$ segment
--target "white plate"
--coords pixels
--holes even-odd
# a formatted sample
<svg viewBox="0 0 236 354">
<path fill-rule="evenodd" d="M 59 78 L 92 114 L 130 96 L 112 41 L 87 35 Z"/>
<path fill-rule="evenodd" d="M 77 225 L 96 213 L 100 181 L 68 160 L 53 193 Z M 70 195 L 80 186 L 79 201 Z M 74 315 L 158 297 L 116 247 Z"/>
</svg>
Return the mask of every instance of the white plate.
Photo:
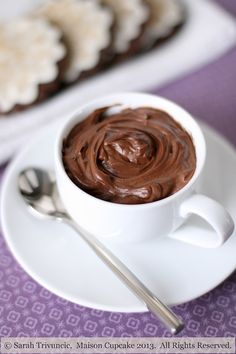
<svg viewBox="0 0 236 354">
<path fill-rule="evenodd" d="M 55 124 L 27 145 L 26 149 L 18 155 L 7 171 L 3 184 L 1 210 L 4 235 L 12 253 L 21 265 L 36 281 L 49 290 L 62 297 L 78 304 L 104 310 L 131 312 L 145 311 L 145 307 L 113 274 L 94 254 L 75 232 L 65 225 L 57 224 L 55 222 L 38 220 L 29 214 L 17 191 L 17 178 L 19 171 L 28 166 L 38 166 L 48 169 L 53 169 L 53 145 L 57 128 Z M 147 243 L 125 245 L 106 243 L 149 288 L 167 304 L 180 304 L 193 299 L 207 292 L 216 286 L 232 273 L 236 266 L 236 230 L 233 235 L 223 246 L 217 249 L 206 249 L 192 246 L 168 237 Z M 236 191 L 235 187 L 236 173 L 236 153 L 226 141 L 210 129 L 204 126 L 208 150 L 208 157 L 203 184 L 202 191 L 218 200 L 229 210 L 236 222 Z M 196 220 L 191 220 L 177 232 L 186 236 L 192 232 L 204 238 L 214 233 L 205 225 L 200 223 Z"/>
<path fill-rule="evenodd" d="M 93 77 L 68 89 L 43 103 L 23 112 L 0 118 L 0 163 L 6 161 L 39 127 L 52 121 L 72 113 L 80 104 L 100 96 L 119 91 L 126 91 L 149 90 L 154 87 L 156 88 L 168 82 L 186 74 L 206 64 L 222 55 L 236 43 L 236 26 L 235 19 L 222 8 L 212 1 L 204 0 L 184 0 L 188 15 L 186 24 L 180 32 L 164 45 L 149 53 L 132 59 L 107 71 Z M 0 21 L 5 20 L 31 10 L 46 0 L 8 0 L 1 4 Z"/>
</svg>

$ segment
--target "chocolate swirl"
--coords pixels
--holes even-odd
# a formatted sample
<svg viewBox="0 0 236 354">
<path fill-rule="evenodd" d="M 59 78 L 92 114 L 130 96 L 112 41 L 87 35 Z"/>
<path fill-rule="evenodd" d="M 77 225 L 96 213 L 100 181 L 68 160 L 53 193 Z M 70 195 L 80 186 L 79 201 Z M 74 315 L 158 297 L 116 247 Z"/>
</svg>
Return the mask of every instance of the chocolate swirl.
<svg viewBox="0 0 236 354">
<path fill-rule="evenodd" d="M 95 197 L 112 202 L 126 204 L 138 204 L 156 201 L 172 195 L 186 185 L 194 173 L 196 166 L 196 160 L 195 151 L 191 137 L 178 123 L 165 112 L 157 109 L 145 107 L 134 109 L 125 109 L 118 113 L 109 115 L 108 106 L 97 110 L 92 113 L 82 122 L 75 126 L 64 141 L 63 152 L 63 160 L 66 172 L 76 185 Z"/>
</svg>

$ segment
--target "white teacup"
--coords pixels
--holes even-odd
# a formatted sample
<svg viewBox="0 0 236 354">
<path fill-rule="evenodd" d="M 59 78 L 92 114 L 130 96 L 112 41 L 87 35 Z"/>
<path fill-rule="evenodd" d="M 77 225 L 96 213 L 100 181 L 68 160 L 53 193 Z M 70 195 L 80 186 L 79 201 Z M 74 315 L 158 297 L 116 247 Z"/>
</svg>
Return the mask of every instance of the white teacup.
<svg viewBox="0 0 236 354">
<path fill-rule="evenodd" d="M 234 224 L 230 215 L 218 202 L 206 196 L 195 193 L 204 167 L 206 156 L 206 145 L 202 131 L 191 115 L 182 108 L 169 100 L 153 95 L 138 93 L 117 93 L 96 100 L 79 108 L 77 112 L 64 124 L 56 140 L 55 161 L 56 178 L 60 195 L 69 214 L 82 228 L 101 238 L 112 238 L 125 242 L 133 242 L 170 234 L 182 224 L 190 214 L 194 214 L 206 220 L 215 230 L 215 241 L 208 242 L 207 237 L 202 243 L 202 247 L 217 247 L 224 243 L 233 232 Z M 146 106 L 164 110 L 176 120 L 191 135 L 195 147 L 197 164 L 194 174 L 188 183 L 180 190 L 174 194 L 162 200 L 144 204 L 132 205 L 118 204 L 99 199 L 85 192 L 72 182 L 65 171 L 62 160 L 62 149 L 63 141 L 74 126 L 98 108 L 115 105 L 121 103 L 120 110 L 126 107 L 134 108 Z"/>
</svg>

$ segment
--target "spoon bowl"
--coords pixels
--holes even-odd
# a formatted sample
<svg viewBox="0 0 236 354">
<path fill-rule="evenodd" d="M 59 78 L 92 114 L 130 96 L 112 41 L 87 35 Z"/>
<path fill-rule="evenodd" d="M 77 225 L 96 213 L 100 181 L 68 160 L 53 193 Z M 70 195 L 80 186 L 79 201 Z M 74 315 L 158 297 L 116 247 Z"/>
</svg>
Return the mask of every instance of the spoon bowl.
<svg viewBox="0 0 236 354">
<path fill-rule="evenodd" d="M 25 202 L 28 206 L 33 214 L 37 217 L 45 219 L 55 219 L 61 222 L 63 218 L 67 218 L 68 216 L 61 202 L 53 175 L 44 171 L 44 170 L 37 168 L 29 168 L 24 170 L 19 174 L 19 178 L 18 183 L 19 191 Z"/>
</svg>

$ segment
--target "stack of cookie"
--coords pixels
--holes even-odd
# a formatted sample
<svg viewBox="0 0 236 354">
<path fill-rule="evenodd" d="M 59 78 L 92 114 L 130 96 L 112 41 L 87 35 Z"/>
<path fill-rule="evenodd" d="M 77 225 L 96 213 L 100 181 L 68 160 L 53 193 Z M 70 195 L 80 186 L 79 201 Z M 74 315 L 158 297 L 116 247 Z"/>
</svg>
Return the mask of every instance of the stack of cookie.
<svg viewBox="0 0 236 354">
<path fill-rule="evenodd" d="M 59 90 L 92 75 L 113 64 L 139 53 L 144 52 L 154 47 L 164 39 L 171 37 L 183 23 L 185 18 L 184 11 L 181 0 L 66 0 L 49 0 L 42 7 L 37 9 L 23 18 L 16 19 L 9 23 L 0 25 L 0 114 L 6 114 L 18 111 L 26 108 L 44 100 Z"/>
</svg>

